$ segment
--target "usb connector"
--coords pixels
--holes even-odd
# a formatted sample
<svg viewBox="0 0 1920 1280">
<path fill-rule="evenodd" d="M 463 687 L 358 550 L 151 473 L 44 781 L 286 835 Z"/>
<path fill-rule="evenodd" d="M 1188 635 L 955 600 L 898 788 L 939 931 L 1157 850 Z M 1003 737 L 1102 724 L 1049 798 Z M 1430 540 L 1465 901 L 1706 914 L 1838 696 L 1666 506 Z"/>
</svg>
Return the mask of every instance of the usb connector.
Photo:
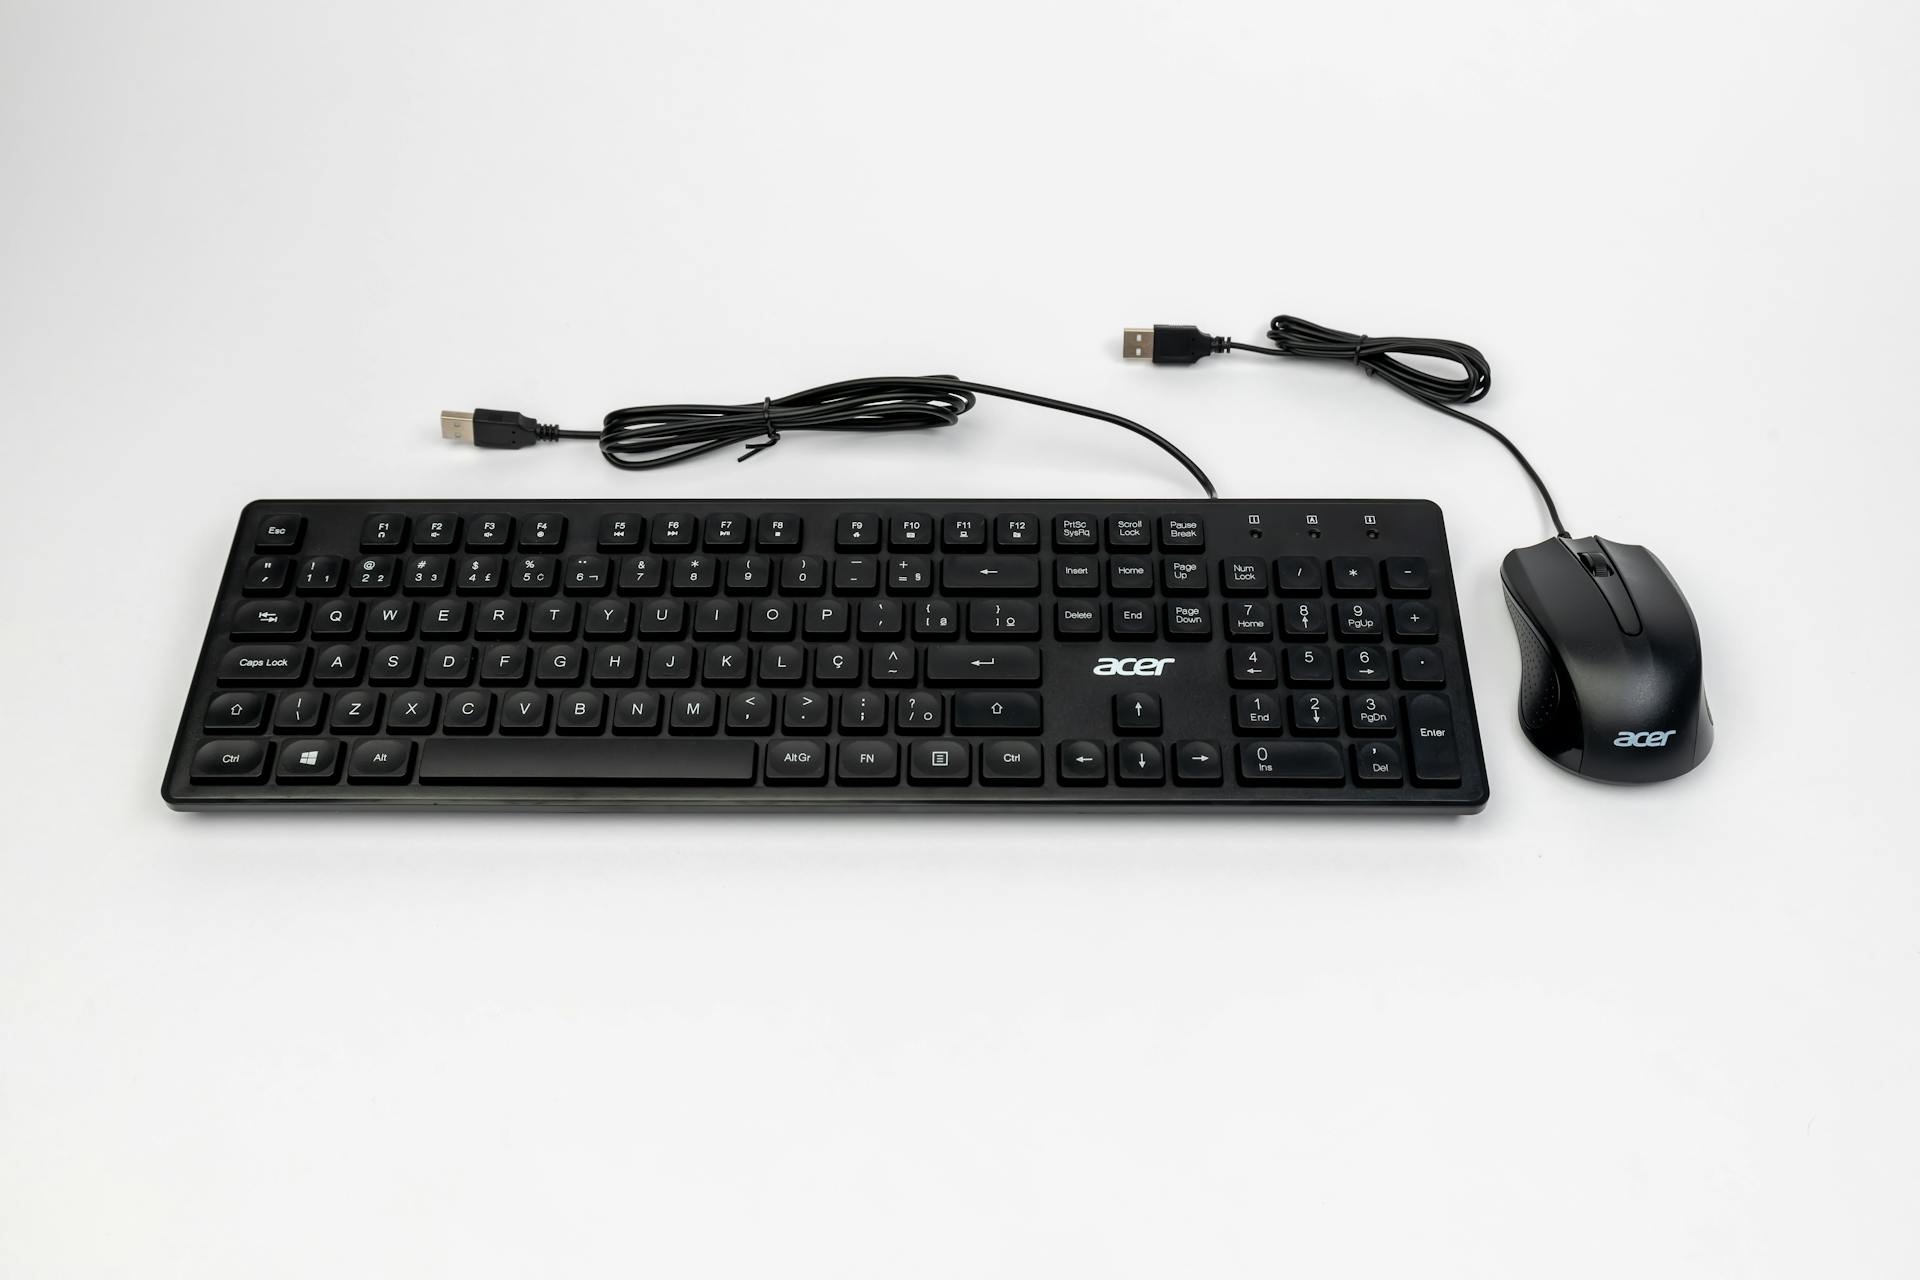
<svg viewBox="0 0 1920 1280">
<path fill-rule="evenodd" d="M 1228 339 L 1214 337 L 1190 325 L 1157 325 L 1150 328 L 1127 328 L 1123 330 L 1123 357 L 1129 359 L 1145 359 L 1157 364 L 1192 364 L 1209 355 L 1228 350 Z"/>
<path fill-rule="evenodd" d="M 477 409 L 473 411 L 443 411 L 440 417 L 442 438 L 479 447 L 515 449 L 557 438 L 556 429 L 515 411 Z"/>
</svg>

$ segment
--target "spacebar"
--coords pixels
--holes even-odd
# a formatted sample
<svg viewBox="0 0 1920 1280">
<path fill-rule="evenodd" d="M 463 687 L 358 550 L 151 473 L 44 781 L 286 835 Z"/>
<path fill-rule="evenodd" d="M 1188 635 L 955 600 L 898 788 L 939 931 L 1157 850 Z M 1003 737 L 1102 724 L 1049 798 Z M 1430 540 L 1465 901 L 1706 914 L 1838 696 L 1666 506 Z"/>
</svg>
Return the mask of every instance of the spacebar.
<svg viewBox="0 0 1920 1280">
<path fill-rule="evenodd" d="M 454 739 L 427 739 L 418 772 L 419 783 L 430 785 L 546 785 L 745 784 L 754 780 L 755 745 L 744 741 L 687 741 Z"/>
</svg>

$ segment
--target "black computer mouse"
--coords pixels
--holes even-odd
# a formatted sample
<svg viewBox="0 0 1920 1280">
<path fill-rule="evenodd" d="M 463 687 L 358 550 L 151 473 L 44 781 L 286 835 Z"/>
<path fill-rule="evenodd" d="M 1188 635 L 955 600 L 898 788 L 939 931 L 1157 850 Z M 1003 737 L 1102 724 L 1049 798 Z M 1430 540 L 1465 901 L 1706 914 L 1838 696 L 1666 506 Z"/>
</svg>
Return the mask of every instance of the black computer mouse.
<svg viewBox="0 0 1920 1280">
<path fill-rule="evenodd" d="M 1502 565 L 1502 578 L 1522 657 L 1519 721 L 1530 740 L 1554 762 L 1585 777 L 1622 784 L 1669 780 L 1691 770 L 1707 756 L 1713 741 L 1713 723 L 1704 693 L 1700 639 L 1692 610 L 1662 563 L 1646 548 L 1595 537 L 1576 539 L 1563 536 L 1509 552 Z"/>
</svg>

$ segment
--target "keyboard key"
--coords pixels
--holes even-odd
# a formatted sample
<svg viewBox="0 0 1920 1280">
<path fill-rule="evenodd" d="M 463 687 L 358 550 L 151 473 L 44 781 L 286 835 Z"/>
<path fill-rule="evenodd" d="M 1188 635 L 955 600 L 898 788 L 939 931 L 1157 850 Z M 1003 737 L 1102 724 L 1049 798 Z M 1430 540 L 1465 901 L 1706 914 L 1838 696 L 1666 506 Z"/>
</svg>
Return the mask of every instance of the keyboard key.
<svg viewBox="0 0 1920 1280">
<path fill-rule="evenodd" d="M 281 685 L 298 683 L 304 680 L 309 653 L 303 645 L 243 645 L 232 648 L 222 657 L 217 670 L 217 678 L 222 685 Z"/>
<path fill-rule="evenodd" d="M 484 733 L 490 727 L 494 694 L 484 690 L 470 690 L 449 695 L 441 723 L 442 729 L 449 733 Z"/>
<path fill-rule="evenodd" d="M 418 776 L 424 785 L 458 785 L 575 786 L 671 784 L 746 784 L 755 777 L 755 745 L 747 740 L 658 740 L 607 738 L 583 739 L 436 738 L 423 742 Z M 824 767 L 824 746 L 813 742 L 812 747 Z"/>
<path fill-rule="evenodd" d="M 510 517 L 488 514 L 471 516 L 467 522 L 466 548 L 475 551 L 502 551 L 511 547 L 513 522 Z"/>
<path fill-rule="evenodd" d="M 799 517 L 786 514 L 762 515 L 756 523 L 756 543 L 760 550 L 783 550 L 799 546 L 802 540 L 803 524 Z"/>
<path fill-rule="evenodd" d="M 971 551 L 983 549 L 987 543 L 987 521 L 983 516 L 971 514 L 949 514 L 942 522 L 941 546 L 946 551 Z"/>
<path fill-rule="evenodd" d="M 1274 562 L 1274 580 L 1276 589 L 1282 596 L 1319 596 L 1323 590 L 1323 577 L 1318 561 L 1303 557 L 1282 557 Z"/>
<path fill-rule="evenodd" d="M 1364 786 L 1384 786 L 1399 785 L 1405 777 L 1399 753 L 1391 744 L 1376 743 L 1356 744 L 1352 747 L 1355 781 Z"/>
<path fill-rule="evenodd" d="M 1039 733 L 1042 729 L 1042 704 L 1039 695 L 1016 691 L 985 691 L 969 690 L 954 695 L 953 721 L 956 732 L 1015 733 Z"/>
<path fill-rule="evenodd" d="M 564 693 L 558 700 L 555 724 L 557 731 L 564 734 L 596 734 L 601 732 L 605 721 L 606 697 L 598 692 L 575 692 Z"/>
<path fill-rule="evenodd" d="M 1107 753 L 1105 744 L 1086 740 L 1074 740 L 1060 744 L 1057 777 L 1064 786 L 1103 786 L 1108 782 Z"/>
<path fill-rule="evenodd" d="M 300 602 L 289 600 L 276 600 L 243 604 L 234 611 L 229 633 L 236 637 L 297 637 L 303 630 L 306 606 Z"/>
<path fill-rule="evenodd" d="M 500 702 L 499 728 L 502 733 L 537 734 L 545 732 L 549 721 L 551 699 L 549 694 L 541 691 L 521 691 L 504 696 Z"/>
<path fill-rule="evenodd" d="M 881 544 L 882 520 L 875 514 L 849 514 L 840 516 L 836 524 L 835 544 L 838 551 L 876 550 Z"/>
<path fill-rule="evenodd" d="M 1399 650 L 1398 657 L 1400 679 L 1402 684 L 1412 687 L 1438 687 L 1445 683 L 1444 663 L 1437 650 L 1427 647 L 1415 647 Z"/>
<path fill-rule="evenodd" d="M 276 733 L 310 732 L 320 727 L 327 700 L 323 693 L 301 691 L 283 694 L 276 705 L 273 726 Z"/>
<path fill-rule="evenodd" d="M 457 517 L 444 514 L 422 515 L 414 524 L 413 548 L 420 551 L 435 550 L 450 550 L 458 546 L 458 536 L 459 522 Z"/>
<path fill-rule="evenodd" d="M 934 644 L 926 648 L 926 678 L 929 683 L 939 685 L 1029 685 L 1039 683 L 1041 676 L 1040 650 L 1034 646 L 1003 644 Z"/>
<path fill-rule="evenodd" d="M 1055 550 L 1063 552 L 1098 550 L 1100 544 L 1099 527 L 1096 520 L 1089 515 L 1069 515 L 1056 516 L 1053 523 L 1053 538 Z"/>
<path fill-rule="evenodd" d="M 1040 566 L 1035 558 L 993 555 L 979 555 L 944 559 L 941 565 L 941 589 L 944 593 L 958 595 L 1016 595 L 1038 591 Z"/>
<path fill-rule="evenodd" d="M 1385 629 L 1384 621 L 1377 606 L 1366 601 L 1341 604 L 1336 611 L 1338 633 L 1343 640 L 1377 640 L 1383 636 Z"/>
<path fill-rule="evenodd" d="M 825 731 L 830 724 L 831 708 L 831 697 L 825 693 L 805 692 L 787 694 L 783 700 L 783 728 L 787 732 Z"/>
<path fill-rule="evenodd" d="M 1105 523 L 1107 549 L 1114 551 L 1135 551 L 1152 549 L 1152 538 L 1150 524 L 1146 518 L 1138 515 L 1116 515 L 1107 517 Z"/>
<path fill-rule="evenodd" d="M 866 691 L 844 693 L 840 699 L 839 729 L 842 733 L 859 734 L 885 732 L 888 722 L 888 710 L 886 696 L 882 693 Z"/>
<path fill-rule="evenodd" d="M 275 595 L 287 591 L 293 567 L 291 558 L 278 555 L 256 556 L 249 562 L 242 580 L 242 590 L 249 595 Z"/>
<path fill-rule="evenodd" d="M 593 541 L 601 551 L 632 551 L 641 545 L 647 531 L 647 522 L 640 516 L 622 512 L 600 517 L 599 530 Z"/>
<path fill-rule="evenodd" d="M 264 516 L 257 526 L 254 546 L 258 552 L 292 552 L 298 549 L 305 524 L 304 517 L 288 514 L 277 514 Z"/>
<path fill-rule="evenodd" d="M 1347 699 L 1349 730 L 1357 734 L 1392 734 L 1397 728 L 1398 721 L 1394 700 L 1385 694 L 1352 694 Z"/>
<path fill-rule="evenodd" d="M 386 726 L 389 732 L 425 733 L 432 728 L 437 716 L 438 694 L 428 691 L 395 692 L 390 703 Z"/>
<path fill-rule="evenodd" d="M 1177 744 L 1173 754 L 1175 783 L 1181 785 L 1218 786 L 1222 783 L 1224 775 L 1220 752 L 1216 744 L 1203 741 L 1190 741 Z"/>
<path fill-rule="evenodd" d="M 1283 633 L 1290 639 L 1322 639 L 1328 635 L 1325 610 L 1320 604 L 1304 601 L 1287 603 L 1280 609 Z"/>
<path fill-rule="evenodd" d="M 207 742 L 198 748 L 192 760 L 190 776 L 194 782 L 215 784 L 254 783 L 264 780 L 268 755 L 268 745 L 257 739 L 245 740 L 215 740 Z"/>
<path fill-rule="evenodd" d="M 1037 636 L 1040 631 L 1039 610 L 1036 602 L 1025 600 L 1009 600 L 999 601 L 977 600 L 968 605 L 968 632 L 970 637 L 981 639 L 1005 636 L 1014 637 Z"/>
<path fill-rule="evenodd" d="M 1337 697 L 1328 693 L 1301 692 L 1292 694 L 1289 699 L 1289 718 L 1293 733 L 1304 736 L 1330 736 L 1338 733 L 1340 726 Z"/>
<path fill-rule="evenodd" d="M 1413 780 L 1422 785 L 1444 785 L 1457 783 L 1461 776 L 1460 755 L 1449 701 L 1443 694 L 1419 693 L 1406 698 L 1406 715 Z"/>
<path fill-rule="evenodd" d="M 1159 537 L 1161 548 L 1166 551 L 1178 551 L 1199 552 L 1205 548 L 1205 531 L 1203 521 L 1197 516 L 1173 514 L 1159 517 Z"/>
<path fill-rule="evenodd" d="M 1109 606 L 1110 633 L 1114 639 L 1152 639 L 1157 633 L 1153 609 L 1149 603 L 1114 602 Z"/>
<path fill-rule="evenodd" d="M 1037 516 L 1029 514 L 1010 514 L 997 517 L 994 528 L 994 545 L 1000 551 L 1030 551 L 1038 548 L 1040 535 L 1040 522 Z"/>
<path fill-rule="evenodd" d="M 292 739 L 280 748 L 275 779 L 284 784 L 322 784 L 334 782 L 338 778 L 340 767 L 340 742 L 330 739 Z"/>
<path fill-rule="evenodd" d="M 1430 576 L 1426 560 L 1418 557 L 1388 557 L 1384 562 L 1386 592 L 1391 596 L 1425 596 L 1431 591 Z"/>
<path fill-rule="evenodd" d="M 1393 605 L 1391 625 L 1392 636 L 1395 640 L 1415 642 L 1432 640 L 1438 637 L 1438 620 L 1431 605 L 1422 602 L 1398 602 Z"/>
<path fill-rule="evenodd" d="M 748 545 L 750 522 L 746 516 L 736 513 L 713 513 L 705 518 L 703 533 L 704 547 L 709 550 L 741 549 Z"/>
<path fill-rule="evenodd" d="M 209 702 L 202 726 L 210 733 L 258 732 L 264 726 L 269 700 L 268 695 L 255 692 L 239 692 L 218 695 Z"/>
<path fill-rule="evenodd" d="M 1377 579 L 1373 560 L 1360 557 L 1336 557 L 1329 563 L 1329 580 L 1331 592 L 1336 596 L 1373 595 L 1377 589 Z"/>
<path fill-rule="evenodd" d="M 1160 699 L 1154 693 L 1141 691 L 1125 691 L 1113 695 L 1113 711 L 1115 732 L 1121 734 L 1160 733 L 1162 723 Z"/>
<path fill-rule="evenodd" d="M 967 783 L 971 777 L 970 749 L 966 744 L 948 739 L 933 739 L 915 743 L 911 749 L 909 779 L 912 783 L 930 785 L 958 785 Z"/>
<path fill-rule="evenodd" d="M 770 731 L 773 721 L 775 698 L 772 694 L 756 691 L 732 694 L 727 703 L 726 726 L 729 733 L 761 733 Z"/>
<path fill-rule="evenodd" d="M 1242 744 L 1237 748 L 1238 772 L 1241 781 L 1251 785 L 1337 785 L 1345 781 L 1346 774 L 1340 751 L 1334 744 L 1325 742 L 1274 741 Z"/>
<path fill-rule="evenodd" d="M 1389 679 L 1389 668 L 1386 651 L 1375 648 L 1345 648 L 1340 651 L 1342 682 L 1351 687 L 1385 686 Z"/>
<path fill-rule="evenodd" d="M 1246 735 L 1263 734 L 1278 734 L 1282 732 L 1278 698 L 1270 694 L 1237 694 L 1234 698 L 1235 733 Z"/>
<path fill-rule="evenodd" d="M 1179 641 L 1194 641 L 1210 639 L 1212 635 L 1211 615 L 1205 604 L 1176 601 L 1169 601 L 1164 605 L 1165 621 L 1165 634 L 1169 639 Z"/>
<path fill-rule="evenodd" d="M 1285 652 L 1285 678 L 1288 685 L 1296 687 L 1330 686 L 1334 680 L 1334 669 L 1330 651 L 1320 646 L 1289 646 Z"/>
<path fill-rule="evenodd" d="M 889 545 L 892 550 L 899 551 L 924 549 L 933 547 L 935 525 L 930 516 L 916 513 L 892 516 L 889 528 Z"/>
<path fill-rule="evenodd" d="M 899 749 L 892 741 L 876 740 L 843 743 L 839 746 L 836 776 L 841 783 L 851 785 L 885 785 L 897 783 L 899 776 Z"/>
<path fill-rule="evenodd" d="M 519 545 L 522 550 L 532 551 L 557 549 L 564 545 L 566 526 L 565 517 L 553 515 L 531 515 L 523 519 Z"/>
<path fill-rule="evenodd" d="M 1165 780 L 1165 762 L 1161 747 L 1157 743 L 1142 741 L 1126 741 L 1119 744 L 1115 751 L 1117 778 L 1121 785 L 1139 786 L 1162 785 Z"/>
<path fill-rule="evenodd" d="M 359 546 L 362 551 L 386 551 L 397 550 L 404 546 L 407 523 L 405 517 L 397 514 L 384 513 L 368 516 L 362 526 Z"/>
<path fill-rule="evenodd" d="M 988 743 L 981 748 L 981 782 L 987 785 L 1038 785 L 1043 779 L 1043 753 L 1039 744 L 1030 741 L 1002 740 Z"/>
<path fill-rule="evenodd" d="M 410 773 L 414 745 L 406 741 L 384 738 L 362 740 L 354 746 L 348 761 L 348 779 L 350 783 L 395 785 L 405 783 Z"/>
<path fill-rule="evenodd" d="M 901 693 L 896 700 L 895 727 L 901 733 L 937 733 L 944 729 L 944 708 L 942 695 L 927 690 Z"/>
</svg>

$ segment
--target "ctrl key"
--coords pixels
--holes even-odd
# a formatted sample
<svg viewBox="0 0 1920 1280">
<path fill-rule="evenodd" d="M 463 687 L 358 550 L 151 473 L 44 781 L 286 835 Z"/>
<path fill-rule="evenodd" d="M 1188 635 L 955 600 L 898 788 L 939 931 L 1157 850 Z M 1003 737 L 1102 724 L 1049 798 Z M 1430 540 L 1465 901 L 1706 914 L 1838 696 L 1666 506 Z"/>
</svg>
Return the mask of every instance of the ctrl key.
<svg viewBox="0 0 1920 1280">
<path fill-rule="evenodd" d="M 217 740 L 207 742 L 196 752 L 192 762 L 191 779 L 197 783 L 258 783 L 264 779 L 268 755 L 267 744 L 257 740 Z"/>
</svg>

